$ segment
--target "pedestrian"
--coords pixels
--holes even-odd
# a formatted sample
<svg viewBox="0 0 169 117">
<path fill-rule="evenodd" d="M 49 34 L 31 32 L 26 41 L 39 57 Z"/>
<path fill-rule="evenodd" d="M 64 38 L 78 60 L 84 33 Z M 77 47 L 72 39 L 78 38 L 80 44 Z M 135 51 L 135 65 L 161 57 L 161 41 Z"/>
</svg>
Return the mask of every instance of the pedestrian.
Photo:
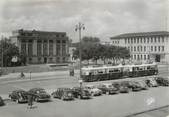
<svg viewBox="0 0 169 117">
<path fill-rule="evenodd" d="M 21 72 L 20 76 L 21 78 L 25 78 L 25 76 L 23 72 Z"/>
<path fill-rule="evenodd" d="M 28 95 L 28 107 L 29 109 L 33 109 L 33 102 L 36 96 L 36 95 L 33 94 L 29 92 Z"/>
</svg>

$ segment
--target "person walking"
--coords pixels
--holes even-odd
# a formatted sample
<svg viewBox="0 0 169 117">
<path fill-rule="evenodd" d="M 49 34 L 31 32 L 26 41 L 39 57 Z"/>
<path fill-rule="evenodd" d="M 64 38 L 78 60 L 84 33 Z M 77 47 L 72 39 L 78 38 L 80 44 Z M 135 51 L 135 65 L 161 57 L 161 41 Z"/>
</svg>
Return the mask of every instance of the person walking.
<svg viewBox="0 0 169 117">
<path fill-rule="evenodd" d="M 36 95 L 29 92 L 28 92 L 27 96 L 28 94 L 28 107 L 29 109 L 33 109 L 33 101 L 35 100 L 36 96 Z"/>
</svg>

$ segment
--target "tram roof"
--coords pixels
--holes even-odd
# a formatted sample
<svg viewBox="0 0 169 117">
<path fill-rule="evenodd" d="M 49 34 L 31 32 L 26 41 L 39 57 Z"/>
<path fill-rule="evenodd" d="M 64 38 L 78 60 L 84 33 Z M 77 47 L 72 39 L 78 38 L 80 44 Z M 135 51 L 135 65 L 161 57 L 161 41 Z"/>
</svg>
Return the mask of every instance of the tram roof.
<svg viewBox="0 0 169 117">
<path fill-rule="evenodd" d="M 156 65 L 156 63 L 151 63 L 153 64 L 147 64 L 133 65 L 123 65 L 113 66 L 109 66 L 95 67 L 85 67 L 81 69 L 86 70 L 93 70 L 106 69 L 112 69 L 115 68 L 113 69 L 117 68 L 121 68 L 124 67 L 122 68 L 126 67 L 124 68 L 131 67 L 140 67 L 149 66 Z"/>
</svg>

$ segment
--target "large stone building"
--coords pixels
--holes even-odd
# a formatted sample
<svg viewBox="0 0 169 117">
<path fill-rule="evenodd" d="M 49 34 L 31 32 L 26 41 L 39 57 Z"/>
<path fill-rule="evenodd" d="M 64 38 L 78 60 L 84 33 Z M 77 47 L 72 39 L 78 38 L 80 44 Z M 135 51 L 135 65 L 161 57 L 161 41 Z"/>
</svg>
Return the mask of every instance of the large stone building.
<svg viewBox="0 0 169 117">
<path fill-rule="evenodd" d="M 141 60 L 142 62 L 146 62 L 150 60 L 152 61 L 161 62 L 168 62 L 169 64 L 169 32 L 165 31 L 159 31 L 157 32 L 151 32 L 133 33 L 128 33 L 115 36 L 110 38 L 112 40 L 112 44 L 117 46 L 121 46 L 125 47 L 129 49 L 131 54 L 131 60 L 136 61 Z"/>
<path fill-rule="evenodd" d="M 27 63 L 63 63 L 68 61 L 68 38 L 65 32 L 49 32 L 45 31 L 29 30 L 25 30 L 21 29 L 12 32 L 11 40 L 18 46 L 20 51 L 26 53 L 27 57 Z"/>
</svg>

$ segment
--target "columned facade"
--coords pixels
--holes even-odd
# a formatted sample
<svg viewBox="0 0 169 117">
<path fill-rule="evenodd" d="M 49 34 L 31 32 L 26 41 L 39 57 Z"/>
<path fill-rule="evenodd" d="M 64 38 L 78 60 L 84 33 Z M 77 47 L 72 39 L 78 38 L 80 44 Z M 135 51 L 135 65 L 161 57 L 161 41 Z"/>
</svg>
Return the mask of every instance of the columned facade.
<svg viewBox="0 0 169 117">
<path fill-rule="evenodd" d="M 13 31 L 13 36 L 11 36 L 11 40 L 19 47 L 20 51 L 21 52 L 25 53 L 27 56 L 27 63 L 33 64 L 36 63 L 42 64 L 45 63 L 59 63 L 68 62 L 68 38 L 65 32 L 51 32 L 41 31 L 31 30 L 33 31 L 27 30 L 16 30 L 18 31 Z"/>
<path fill-rule="evenodd" d="M 133 33 L 123 34 L 113 37 L 111 37 L 111 39 L 114 45 L 122 46 L 127 48 L 130 52 L 131 56 L 131 60 L 134 61 L 149 62 L 147 61 L 164 62 L 168 62 L 169 64 L 169 32 L 164 31 L 161 31 L 157 32 L 151 32 L 137 33 Z"/>
</svg>

